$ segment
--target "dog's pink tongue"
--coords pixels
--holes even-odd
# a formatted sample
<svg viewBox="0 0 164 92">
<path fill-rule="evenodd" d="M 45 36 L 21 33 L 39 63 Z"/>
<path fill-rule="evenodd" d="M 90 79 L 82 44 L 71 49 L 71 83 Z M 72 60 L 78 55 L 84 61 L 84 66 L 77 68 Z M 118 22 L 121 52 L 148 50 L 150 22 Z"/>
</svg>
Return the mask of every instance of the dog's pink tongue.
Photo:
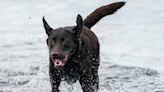
<svg viewBox="0 0 164 92">
<path fill-rule="evenodd" d="M 65 65 L 64 64 L 62 60 L 56 59 L 54 63 L 54 66 L 57 68 L 61 68 Z"/>
<path fill-rule="evenodd" d="M 58 69 L 63 68 L 66 63 L 67 63 L 68 59 L 68 55 L 66 55 L 64 59 L 55 59 L 54 64 L 54 66 Z"/>
</svg>

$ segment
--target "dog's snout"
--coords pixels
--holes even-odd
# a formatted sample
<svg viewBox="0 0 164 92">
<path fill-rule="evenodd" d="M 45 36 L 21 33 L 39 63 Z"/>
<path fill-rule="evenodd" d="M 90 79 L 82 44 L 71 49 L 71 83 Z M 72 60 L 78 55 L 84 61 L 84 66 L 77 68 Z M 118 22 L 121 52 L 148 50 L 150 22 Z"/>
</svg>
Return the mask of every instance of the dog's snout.
<svg viewBox="0 0 164 92">
<path fill-rule="evenodd" d="M 64 59 L 65 57 L 61 54 L 57 53 L 53 53 L 51 56 L 55 59 Z"/>
</svg>

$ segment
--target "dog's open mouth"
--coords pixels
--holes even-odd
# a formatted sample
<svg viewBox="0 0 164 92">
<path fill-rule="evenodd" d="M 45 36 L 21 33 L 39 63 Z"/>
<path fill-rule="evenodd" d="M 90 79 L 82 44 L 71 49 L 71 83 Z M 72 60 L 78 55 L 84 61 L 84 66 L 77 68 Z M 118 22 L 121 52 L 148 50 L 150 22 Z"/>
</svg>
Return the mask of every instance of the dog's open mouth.
<svg viewBox="0 0 164 92">
<path fill-rule="evenodd" d="M 54 59 L 53 64 L 54 62 L 54 67 L 58 69 L 59 69 L 63 68 L 66 63 L 67 63 L 68 59 L 68 55 L 67 55 L 63 58 L 65 59 Z"/>
</svg>

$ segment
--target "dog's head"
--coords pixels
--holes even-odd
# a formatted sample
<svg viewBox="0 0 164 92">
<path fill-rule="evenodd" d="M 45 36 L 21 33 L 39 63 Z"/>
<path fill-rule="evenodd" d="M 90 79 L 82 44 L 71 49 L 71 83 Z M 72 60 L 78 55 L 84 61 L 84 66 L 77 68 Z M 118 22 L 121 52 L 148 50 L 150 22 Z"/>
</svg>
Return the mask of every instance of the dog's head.
<svg viewBox="0 0 164 92">
<path fill-rule="evenodd" d="M 77 24 L 76 26 L 68 27 L 63 27 L 55 29 L 51 28 L 43 17 L 43 21 L 44 27 L 46 31 L 46 33 L 48 36 L 47 43 L 49 50 L 50 59 L 53 61 L 54 65 L 55 68 L 60 69 L 58 68 L 63 68 L 64 66 L 67 62 L 71 56 L 72 55 L 76 52 L 78 45 L 79 45 L 78 40 L 82 31 L 83 25 L 83 20 L 81 16 L 79 14 L 77 17 L 76 24 Z"/>
</svg>

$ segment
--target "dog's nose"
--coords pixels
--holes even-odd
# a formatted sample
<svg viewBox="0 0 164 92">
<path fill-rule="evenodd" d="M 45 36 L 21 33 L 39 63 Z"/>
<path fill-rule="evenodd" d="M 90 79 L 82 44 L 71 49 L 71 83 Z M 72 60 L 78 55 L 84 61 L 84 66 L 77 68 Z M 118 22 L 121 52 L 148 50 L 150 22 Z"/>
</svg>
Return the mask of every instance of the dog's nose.
<svg viewBox="0 0 164 92">
<path fill-rule="evenodd" d="M 58 58 L 59 54 L 57 53 L 53 53 L 52 56 L 54 58 Z"/>
<path fill-rule="evenodd" d="M 54 53 L 50 56 L 52 56 L 52 58 L 57 59 L 64 59 L 66 57 L 62 54 L 56 53 Z"/>
</svg>

